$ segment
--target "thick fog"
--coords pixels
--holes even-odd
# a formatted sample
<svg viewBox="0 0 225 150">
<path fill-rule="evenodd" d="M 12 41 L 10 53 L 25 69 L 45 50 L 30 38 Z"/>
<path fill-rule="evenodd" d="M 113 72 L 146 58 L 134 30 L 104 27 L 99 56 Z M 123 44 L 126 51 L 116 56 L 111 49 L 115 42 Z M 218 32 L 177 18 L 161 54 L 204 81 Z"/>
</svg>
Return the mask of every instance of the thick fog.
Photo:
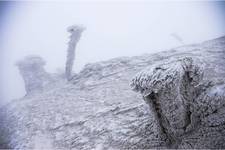
<svg viewBox="0 0 225 150">
<path fill-rule="evenodd" d="M 60 69 L 64 70 L 65 66 L 67 45 L 69 33 L 65 29 L 72 24 L 83 24 L 86 28 L 78 44 L 74 68 L 74 72 L 79 72 L 86 63 L 100 61 L 122 56 L 131 56 L 140 55 L 144 53 L 152 53 L 180 46 L 184 44 L 196 43 L 225 35 L 223 10 L 219 7 L 225 3 L 219 2 L 158 2 L 136 1 L 110 1 L 106 2 L 100 1 L 88 1 L 78 2 L 11 2 L 6 5 L 5 3 L 0 3 L 2 9 L 5 9 L 1 11 L 0 46 L 1 74 L 0 78 L 1 82 L 0 101 L 4 103 L 12 99 L 18 98 L 22 97 L 25 93 L 23 81 L 15 64 L 16 61 L 21 59 L 27 55 L 34 54 L 39 55 L 47 61 L 46 70 L 50 72 L 54 72 Z"/>
</svg>

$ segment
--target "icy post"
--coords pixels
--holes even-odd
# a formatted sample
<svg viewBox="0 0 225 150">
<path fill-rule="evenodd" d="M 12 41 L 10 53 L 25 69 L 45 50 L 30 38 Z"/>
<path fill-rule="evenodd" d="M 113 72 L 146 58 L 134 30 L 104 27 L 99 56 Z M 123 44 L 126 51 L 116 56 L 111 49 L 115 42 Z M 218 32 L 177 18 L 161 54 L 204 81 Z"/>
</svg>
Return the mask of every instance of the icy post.
<svg viewBox="0 0 225 150">
<path fill-rule="evenodd" d="M 72 70 L 72 69 L 75 57 L 75 51 L 77 43 L 79 40 L 83 31 L 85 30 L 85 27 L 84 27 L 80 25 L 74 25 L 69 27 L 68 27 L 67 31 L 71 33 L 70 38 L 70 40 L 68 44 L 67 57 L 66 64 L 65 73 L 67 80 L 70 80 L 72 75 L 71 76 Z"/>
<path fill-rule="evenodd" d="M 20 73 L 22 76 L 25 84 L 25 88 L 27 93 L 28 94 L 34 91 L 38 90 L 42 90 L 44 85 L 44 81 L 47 76 L 48 78 L 48 73 L 46 72 L 44 68 L 45 62 L 41 57 L 37 56 L 28 56 L 21 60 L 16 63 L 17 67 L 18 66 Z"/>
</svg>

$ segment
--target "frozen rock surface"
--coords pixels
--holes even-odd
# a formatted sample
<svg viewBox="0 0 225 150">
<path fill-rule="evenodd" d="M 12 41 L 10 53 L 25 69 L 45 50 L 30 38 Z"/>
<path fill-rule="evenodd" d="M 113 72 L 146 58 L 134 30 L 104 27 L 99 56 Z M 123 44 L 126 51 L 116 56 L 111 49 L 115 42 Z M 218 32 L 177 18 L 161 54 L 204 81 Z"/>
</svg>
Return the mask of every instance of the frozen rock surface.
<svg viewBox="0 0 225 150">
<path fill-rule="evenodd" d="M 40 93 L 24 97 L 20 99 L 16 100 L 1 108 L 0 132 L 1 148 L 38 149 L 46 148 L 51 149 L 61 148 L 65 149 L 111 149 L 136 148 L 140 149 L 155 148 L 225 148 L 225 87 L 224 83 L 225 71 L 225 36 L 217 39 L 198 44 L 180 47 L 155 54 L 146 54 L 142 56 L 117 58 L 108 61 L 91 64 L 86 65 L 83 70 L 72 78 L 70 82 L 62 82 L 51 88 L 44 88 Z M 132 88 L 141 93 L 139 94 L 132 90 Z"/>
<path fill-rule="evenodd" d="M 167 139 L 167 143 L 170 148 L 225 148 L 224 139 L 225 134 L 224 130 L 225 124 L 225 83 L 221 77 L 221 79 L 215 78 L 204 78 L 204 69 L 200 67 L 201 61 L 194 62 L 193 58 L 189 57 L 178 60 L 169 62 L 163 62 L 163 64 L 155 65 L 145 69 L 138 74 L 136 76 L 132 81 L 131 85 L 133 89 L 140 92 L 150 107 L 151 112 L 154 114 L 154 117 L 157 121 L 158 132 Z"/>
<path fill-rule="evenodd" d="M 33 56 L 28 56 L 24 58 L 24 59 L 17 62 L 16 64 L 24 80 L 26 92 L 28 94 L 32 93 L 35 91 L 41 91 L 50 80 L 50 75 L 46 72 L 44 68 L 45 62 L 42 58 L 38 56 L 32 55 Z"/>
<path fill-rule="evenodd" d="M 65 75 L 68 81 L 69 79 L 70 81 L 70 79 L 72 75 L 72 70 L 74 62 L 75 56 L 75 51 L 77 44 L 80 39 L 82 33 L 85 29 L 86 28 L 80 25 L 74 25 L 69 27 L 68 27 L 67 31 L 71 33 L 70 38 L 70 40 L 68 44 L 67 54 L 67 58 L 65 70 Z"/>
<path fill-rule="evenodd" d="M 27 56 L 23 59 L 17 62 L 16 65 L 17 66 L 24 81 L 26 92 L 26 96 L 33 96 L 42 92 L 44 91 L 42 90 L 47 90 L 51 89 L 56 86 L 62 83 L 65 75 L 59 74 L 51 74 L 45 71 L 44 67 L 45 63 L 45 62 L 40 56 L 34 55 L 29 55 L 31 56 Z"/>
</svg>

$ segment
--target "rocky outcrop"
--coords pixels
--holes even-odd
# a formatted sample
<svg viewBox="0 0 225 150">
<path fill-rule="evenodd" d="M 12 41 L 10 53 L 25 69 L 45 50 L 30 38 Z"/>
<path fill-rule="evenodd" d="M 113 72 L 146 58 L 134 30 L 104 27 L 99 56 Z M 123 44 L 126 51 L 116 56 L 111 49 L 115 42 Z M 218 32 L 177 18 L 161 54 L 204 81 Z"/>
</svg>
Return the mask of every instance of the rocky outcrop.
<svg viewBox="0 0 225 150">
<path fill-rule="evenodd" d="M 194 60 L 191 58 L 183 58 L 183 59 L 167 62 L 163 62 L 163 64 L 158 64 L 145 69 L 138 74 L 136 76 L 132 81 L 131 85 L 134 90 L 141 92 L 145 100 L 149 105 L 152 112 L 157 123 L 159 133 L 167 139 L 168 147 L 173 148 L 225 148 L 225 138 L 224 140 L 225 132 L 225 86 L 224 81 L 214 81 L 214 79 L 210 79 L 204 78 L 204 69 L 201 65 L 201 61 Z"/>
<path fill-rule="evenodd" d="M 185 46 L 154 54 L 147 54 L 140 56 L 118 58 L 86 65 L 82 71 L 76 75 L 68 82 L 62 82 L 56 85 L 60 80 L 50 83 L 54 86 L 44 86 L 42 92 L 16 100 L 1 108 L 0 111 L 1 118 L 0 123 L 0 147 L 4 148 L 8 147 L 17 149 L 40 149 L 44 148 L 53 149 L 123 149 L 127 148 L 134 149 L 165 148 L 224 148 L 223 142 L 224 128 L 223 123 L 224 84 L 225 70 L 224 66 L 225 62 L 225 37 L 197 44 Z M 143 95 L 137 93 L 131 90 L 130 82 L 134 76 L 138 74 L 133 82 L 132 87 L 140 91 Z M 151 109 L 148 107 L 152 104 Z M 168 89 L 164 88 L 168 85 Z"/>
<path fill-rule="evenodd" d="M 65 71 L 65 73 L 67 80 L 70 80 L 72 76 L 72 70 L 74 62 L 75 56 L 75 50 L 78 42 L 80 38 L 82 33 L 85 29 L 83 26 L 75 25 L 68 27 L 67 31 L 71 33 L 70 38 L 70 40 L 68 44 L 67 57 Z"/>
<path fill-rule="evenodd" d="M 25 85 L 25 87 L 27 94 L 31 93 L 35 91 L 42 91 L 45 86 L 46 82 L 48 82 L 50 78 L 50 75 L 46 72 L 44 68 L 45 62 L 41 57 L 33 55 L 34 56 L 28 56 L 24 58 L 24 59 L 17 62 L 16 64 L 18 67 L 21 75 L 22 75 Z"/>
</svg>

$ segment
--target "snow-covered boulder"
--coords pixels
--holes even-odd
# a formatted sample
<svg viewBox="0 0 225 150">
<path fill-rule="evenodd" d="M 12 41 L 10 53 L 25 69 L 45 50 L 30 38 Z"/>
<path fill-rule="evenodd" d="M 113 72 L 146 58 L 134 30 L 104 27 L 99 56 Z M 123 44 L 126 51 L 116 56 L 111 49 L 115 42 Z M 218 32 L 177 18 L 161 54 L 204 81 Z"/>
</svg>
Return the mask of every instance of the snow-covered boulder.
<svg viewBox="0 0 225 150">
<path fill-rule="evenodd" d="M 191 58 L 178 59 L 178 60 L 160 63 L 145 69 L 136 75 L 131 84 L 134 90 L 139 91 L 143 96 L 145 101 L 149 104 L 151 112 L 154 114 L 154 117 L 157 122 L 158 130 L 163 137 L 164 135 L 168 142 L 168 147 L 177 148 L 225 148 L 225 114 L 224 116 L 225 108 L 225 85 L 224 81 L 217 81 L 213 79 L 204 78 L 204 68 L 200 66 L 202 65 L 201 61 L 194 60 Z"/>
</svg>

